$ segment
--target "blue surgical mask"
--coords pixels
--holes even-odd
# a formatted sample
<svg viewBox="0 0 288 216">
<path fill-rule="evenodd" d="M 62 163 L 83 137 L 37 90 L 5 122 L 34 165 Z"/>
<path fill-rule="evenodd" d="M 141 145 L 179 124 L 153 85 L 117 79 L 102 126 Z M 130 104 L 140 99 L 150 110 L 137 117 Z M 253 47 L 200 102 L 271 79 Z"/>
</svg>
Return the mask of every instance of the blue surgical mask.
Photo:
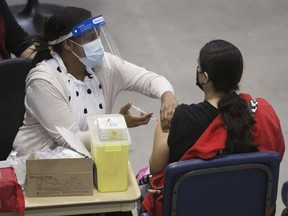
<svg viewBox="0 0 288 216">
<path fill-rule="evenodd" d="M 80 57 L 72 51 L 73 54 L 78 57 L 81 62 L 86 66 L 90 68 L 93 68 L 98 65 L 101 64 L 104 53 L 100 39 L 99 38 L 83 45 L 81 45 L 71 40 L 71 41 L 79 46 L 83 47 L 85 55 L 85 57 Z"/>
</svg>

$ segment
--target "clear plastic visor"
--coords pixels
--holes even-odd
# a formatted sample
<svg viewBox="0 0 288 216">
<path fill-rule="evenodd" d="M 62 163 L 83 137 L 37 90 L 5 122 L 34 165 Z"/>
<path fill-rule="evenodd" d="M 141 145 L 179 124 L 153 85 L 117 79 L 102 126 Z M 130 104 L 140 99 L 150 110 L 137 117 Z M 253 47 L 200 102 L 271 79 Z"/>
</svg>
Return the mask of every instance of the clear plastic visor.
<svg viewBox="0 0 288 216">
<path fill-rule="evenodd" d="M 72 38 L 75 42 L 83 47 L 91 45 L 96 39 L 98 42 L 94 44 L 96 50 L 101 48 L 103 50 L 104 54 L 102 61 L 102 63 L 107 63 L 110 69 L 113 64 L 123 64 L 124 62 L 117 47 L 115 42 L 110 34 L 102 15 L 93 17 L 75 26 L 72 30 Z"/>
</svg>

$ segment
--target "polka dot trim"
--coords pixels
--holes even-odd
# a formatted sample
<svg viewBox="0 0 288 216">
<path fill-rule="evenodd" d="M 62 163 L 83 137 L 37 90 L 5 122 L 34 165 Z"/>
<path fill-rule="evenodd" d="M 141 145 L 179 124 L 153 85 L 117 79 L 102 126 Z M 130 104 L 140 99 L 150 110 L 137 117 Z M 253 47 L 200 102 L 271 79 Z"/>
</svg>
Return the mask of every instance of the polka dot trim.
<svg viewBox="0 0 288 216">
<path fill-rule="evenodd" d="M 76 97 L 80 96 L 79 95 L 79 92 L 77 90 L 76 92 Z"/>
<path fill-rule="evenodd" d="M 87 92 L 89 94 L 93 93 L 92 92 L 91 89 L 88 89 Z"/>
<path fill-rule="evenodd" d="M 84 108 L 84 114 L 87 114 L 88 113 L 87 108 Z"/>
<path fill-rule="evenodd" d="M 102 85 L 100 83 L 99 85 L 99 89 L 102 89 Z"/>
<path fill-rule="evenodd" d="M 100 110 L 101 109 L 103 109 L 103 106 L 101 102 L 99 105 Z"/>
<path fill-rule="evenodd" d="M 58 65 L 57 70 L 58 72 L 62 73 L 62 71 Z"/>
</svg>

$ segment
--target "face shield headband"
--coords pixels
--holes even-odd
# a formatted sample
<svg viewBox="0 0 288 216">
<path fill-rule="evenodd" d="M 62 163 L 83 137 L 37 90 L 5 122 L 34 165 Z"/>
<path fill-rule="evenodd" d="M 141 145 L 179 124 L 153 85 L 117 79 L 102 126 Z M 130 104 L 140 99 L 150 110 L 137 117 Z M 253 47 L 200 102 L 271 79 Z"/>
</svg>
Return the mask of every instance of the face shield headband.
<svg viewBox="0 0 288 216">
<path fill-rule="evenodd" d="M 99 28 L 105 25 L 106 24 L 102 15 L 101 15 L 94 17 L 83 22 L 73 27 L 72 31 L 67 34 L 60 37 L 59 38 L 52 41 L 48 41 L 48 44 L 51 45 L 55 45 L 60 43 L 73 36 L 74 37 L 78 37 L 82 35 L 84 33 L 88 31 L 92 30 L 96 28 Z"/>
<path fill-rule="evenodd" d="M 99 15 L 86 20 L 79 24 L 73 27 L 71 32 L 58 38 L 58 39 L 51 41 L 48 42 L 49 45 L 55 45 L 60 43 L 66 40 L 71 37 L 77 38 L 78 42 L 82 45 L 91 42 L 91 40 L 95 40 L 95 37 L 100 39 L 102 47 L 104 54 L 104 59 L 110 69 L 111 69 L 112 64 L 123 64 L 124 62 L 122 59 L 118 49 L 108 30 L 106 26 L 106 23 L 102 15 Z M 91 37 L 91 34 L 94 34 L 94 37 Z"/>
</svg>

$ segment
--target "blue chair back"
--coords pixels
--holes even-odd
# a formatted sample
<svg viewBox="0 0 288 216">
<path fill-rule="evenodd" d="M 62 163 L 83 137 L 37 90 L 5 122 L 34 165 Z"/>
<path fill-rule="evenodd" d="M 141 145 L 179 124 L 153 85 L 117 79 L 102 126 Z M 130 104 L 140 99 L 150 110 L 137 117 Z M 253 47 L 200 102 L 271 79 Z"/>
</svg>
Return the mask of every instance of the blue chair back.
<svg viewBox="0 0 288 216">
<path fill-rule="evenodd" d="M 283 203 L 285 206 L 285 207 L 282 212 L 281 216 L 288 216 L 288 181 L 287 181 L 283 183 L 281 190 L 282 199 Z"/>
<path fill-rule="evenodd" d="M 288 181 L 287 181 L 283 183 L 281 191 L 282 199 L 283 203 L 287 208 L 288 204 Z"/>
<path fill-rule="evenodd" d="M 239 216 L 248 215 L 259 216 L 268 215 L 269 208 L 276 203 L 279 172 L 280 158 L 279 154 L 275 152 L 257 152 L 255 153 L 249 153 L 235 154 L 219 156 L 209 160 L 196 159 L 185 161 L 181 161 L 169 164 L 165 171 L 164 204 L 164 216 L 170 215 L 185 216 L 189 215 L 198 216 L 224 216 Z"/>
</svg>

